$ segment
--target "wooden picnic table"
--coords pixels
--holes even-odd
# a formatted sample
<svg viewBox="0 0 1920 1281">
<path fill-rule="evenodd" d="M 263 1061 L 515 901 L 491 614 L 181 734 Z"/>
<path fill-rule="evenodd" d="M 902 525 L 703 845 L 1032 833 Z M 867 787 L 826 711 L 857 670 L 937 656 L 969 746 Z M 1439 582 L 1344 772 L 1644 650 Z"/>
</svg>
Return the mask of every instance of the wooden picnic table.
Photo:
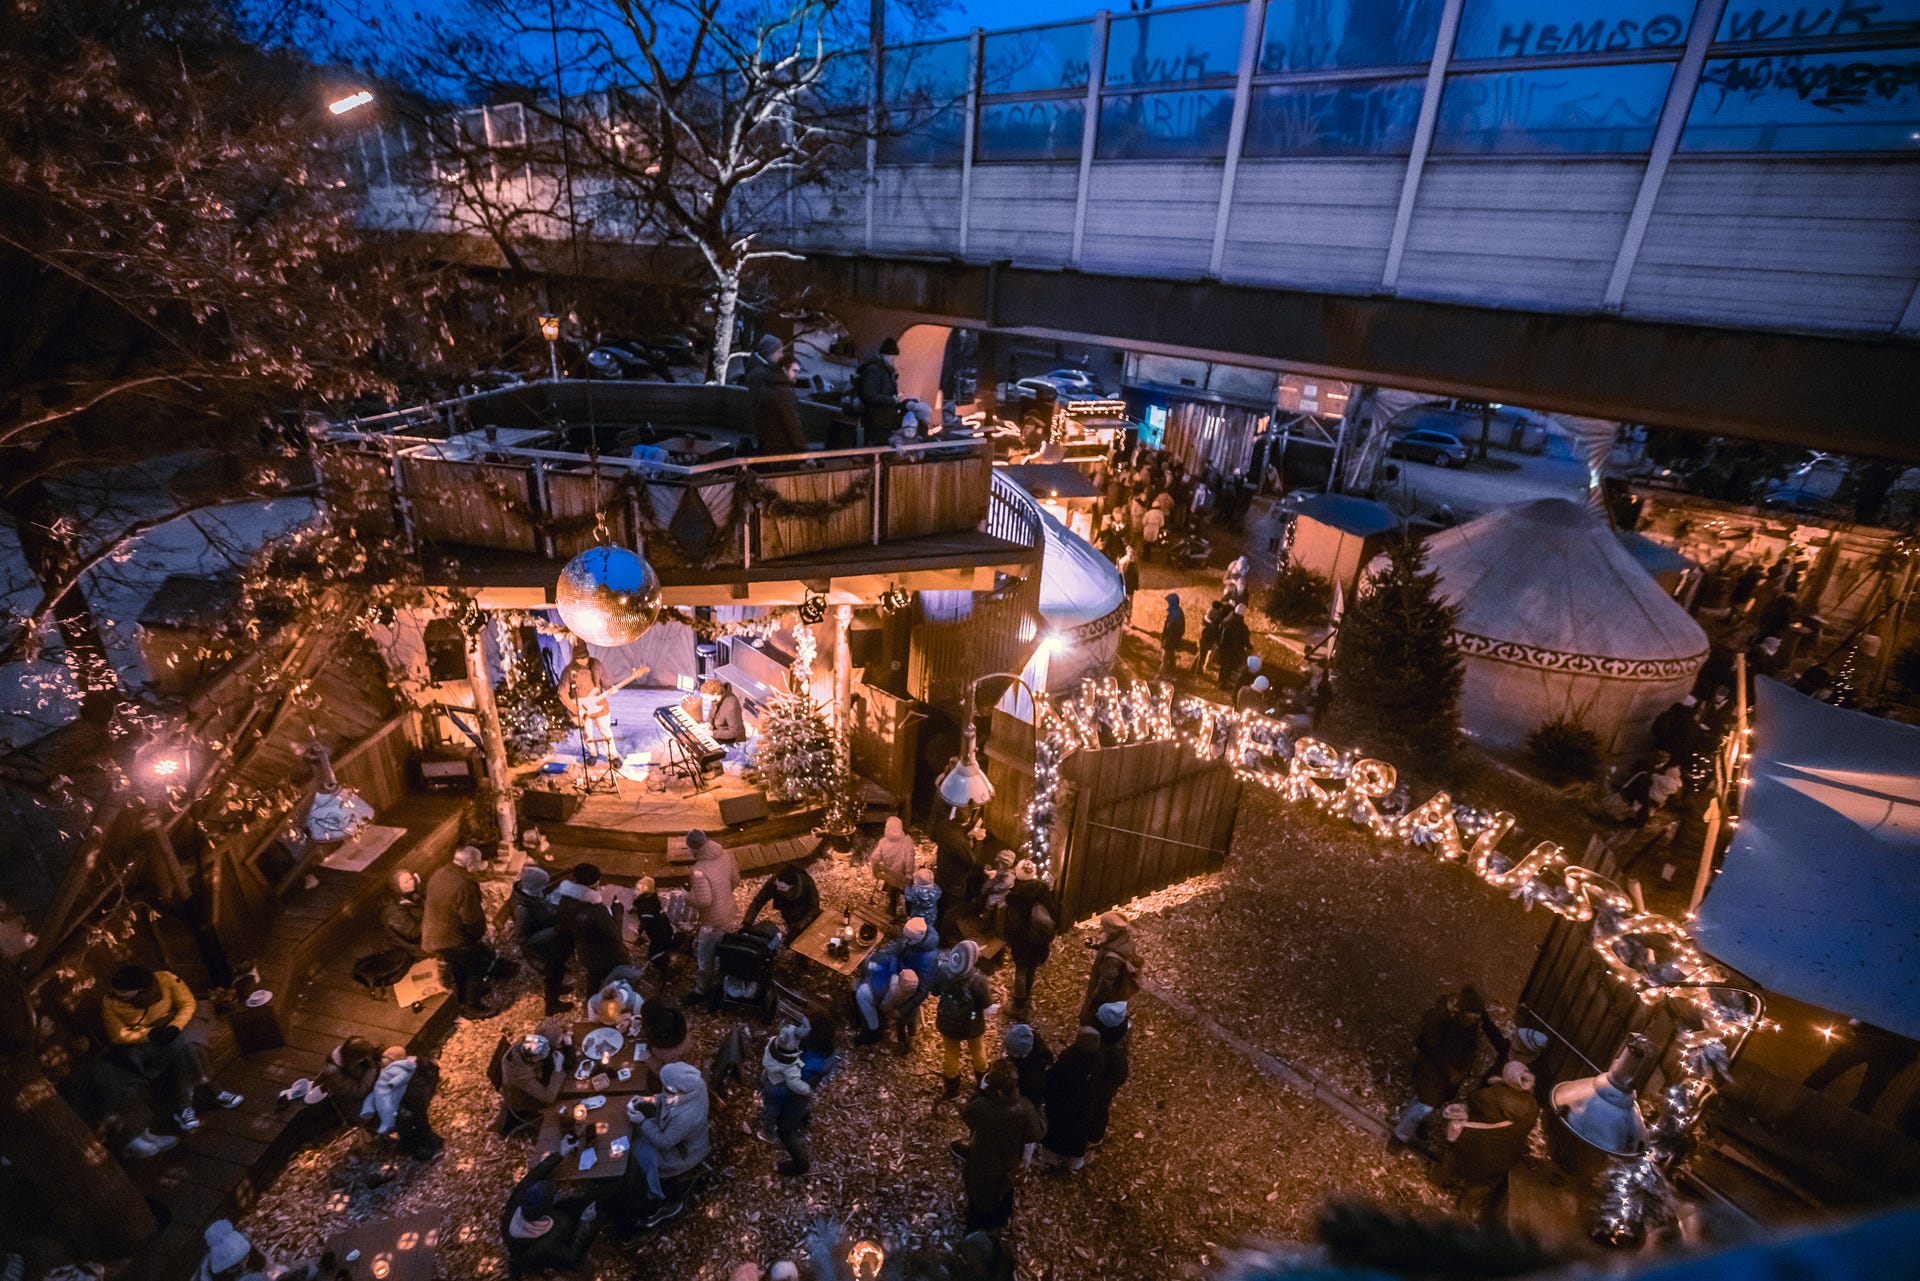
<svg viewBox="0 0 1920 1281">
<path fill-rule="evenodd" d="M 627 1096 L 609 1094 L 605 1104 L 586 1113 L 585 1120 L 578 1122 L 583 1143 L 581 1150 L 563 1159 L 555 1172 L 555 1179 L 564 1183 L 590 1183 L 623 1177 L 631 1158 L 626 1152 L 616 1157 L 610 1153 L 610 1145 L 617 1140 L 632 1142 L 632 1126 L 626 1111 Z M 538 1151 L 536 1161 L 559 1151 L 566 1114 L 579 1106 L 579 1100 L 567 1100 L 548 1108 L 543 1116 L 536 1144 Z M 597 1160 L 590 1169 L 581 1170 L 580 1157 L 589 1149 L 585 1145 L 590 1125 L 592 1129 L 592 1148 Z"/>
<path fill-rule="evenodd" d="M 560 1092 L 562 1099 L 576 1099 L 596 1094 L 623 1095 L 655 1092 L 658 1088 L 658 1072 L 645 1056 L 635 1059 L 634 1048 L 638 1043 L 634 1037 L 623 1035 L 624 1044 L 619 1052 L 601 1069 L 584 1081 L 574 1075 L 586 1034 L 605 1026 L 589 1020 L 575 1022 L 570 1029 L 573 1039 L 573 1050 L 568 1059 L 565 1079 Z M 622 1068 L 631 1068 L 631 1076 L 623 1082 L 617 1075 Z M 603 1073 L 608 1078 L 596 1086 L 593 1077 Z"/>
<path fill-rule="evenodd" d="M 861 903 L 851 908 L 855 937 L 846 939 L 848 951 L 840 958 L 828 953 L 828 940 L 843 932 L 843 920 L 838 912 L 823 911 L 789 945 L 800 955 L 840 975 L 850 977 L 856 974 L 870 953 L 893 934 L 892 924 L 880 910 Z M 857 932 L 862 922 L 876 926 L 873 941 L 864 945 L 858 941 Z"/>
<path fill-rule="evenodd" d="M 355 1281 L 430 1281 L 434 1273 L 436 1250 L 443 1220 L 442 1212 L 432 1211 L 361 1224 L 340 1232 L 327 1240 L 324 1247 L 334 1255 L 339 1267 Z M 358 1251 L 358 1256 L 349 1263 L 348 1255 Z"/>
</svg>

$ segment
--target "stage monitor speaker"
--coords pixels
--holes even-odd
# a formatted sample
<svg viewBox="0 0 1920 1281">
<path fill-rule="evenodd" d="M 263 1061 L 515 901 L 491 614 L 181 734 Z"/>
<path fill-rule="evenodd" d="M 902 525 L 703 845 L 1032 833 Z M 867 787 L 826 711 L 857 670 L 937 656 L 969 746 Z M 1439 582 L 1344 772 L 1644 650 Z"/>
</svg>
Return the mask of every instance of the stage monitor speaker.
<svg viewBox="0 0 1920 1281">
<path fill-rule="evenodd" d="M 441 758 L 422 756 L 415 761 L 415 772 L 421 787 L 430 792 L 462 791 L 469 792 L 476 790 L 478 779 L 473 761 L 465 756 Z"/>
<path fill-rule="evenodd" d="M 723 821 L 730 827 L 753 821 L 768 818 L 770 814 L 764 791 L 756 790 L 746 794 L 720 798 L 717 804 Z"/>
<path fill-rule="evenodd" d="M 543 790 L 528 790 L 522 794 L 520 802 L 521 815 L 526 819 L 549 822 L 566 822 L 578 811 L 582 803 L 582 797 L 578 793 Z"/>
</svg>

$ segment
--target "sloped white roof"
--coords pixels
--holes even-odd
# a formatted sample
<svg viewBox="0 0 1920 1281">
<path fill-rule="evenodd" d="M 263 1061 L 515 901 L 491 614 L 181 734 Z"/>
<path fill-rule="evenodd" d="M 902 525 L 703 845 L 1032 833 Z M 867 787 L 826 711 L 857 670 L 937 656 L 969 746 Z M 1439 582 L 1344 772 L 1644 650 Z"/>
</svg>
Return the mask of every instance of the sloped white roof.
<svg viewBox="0 0 1920 1281">
<path fill-rule="evenodd" d="M 1055 630 L 1065 631 L 1104 619 L 1126 603 L 1125 584 L 1119 569 L 1097 548 L 1075 534 L 1052 515 L 1042 509 L 1045 545 L 1043 553 L 1039 610 L 1046 623 Z"/>
<path fill-rule="evenodd" d="M 1461 635 L 1553 654 L 1639 663 L 1699 659 L 1707 653 L 1708 638 L 1682 607 L 1672 600 L 1619 542 L 1605 521 L 1569 499 L 1547 498 L 1498 508 L 1458 527 L 1433 534 L 1426 541 L 1429 568 L 1439 572 L 1443 595 L 1460 609 L 1456 629 Z"/>
</svg>

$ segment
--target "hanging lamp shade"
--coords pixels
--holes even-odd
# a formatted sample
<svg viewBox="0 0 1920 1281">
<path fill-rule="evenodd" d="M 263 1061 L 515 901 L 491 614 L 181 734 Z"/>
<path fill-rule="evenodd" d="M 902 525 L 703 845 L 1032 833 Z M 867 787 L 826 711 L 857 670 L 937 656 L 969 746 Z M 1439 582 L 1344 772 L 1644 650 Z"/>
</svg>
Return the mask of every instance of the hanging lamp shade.
<svg viewBox="0 0 1920 1281">
<path fill-rule="evenodd" d="M 577 555 L 563 569 L 556 588 L 556 606 L 566 627 L 588 644 L 609 647 L 627 644 L 645 633 L 657 619 L 662 604 L 659 576 L 643 558 L 623 548 L 599 545 Z"/>
</svg>

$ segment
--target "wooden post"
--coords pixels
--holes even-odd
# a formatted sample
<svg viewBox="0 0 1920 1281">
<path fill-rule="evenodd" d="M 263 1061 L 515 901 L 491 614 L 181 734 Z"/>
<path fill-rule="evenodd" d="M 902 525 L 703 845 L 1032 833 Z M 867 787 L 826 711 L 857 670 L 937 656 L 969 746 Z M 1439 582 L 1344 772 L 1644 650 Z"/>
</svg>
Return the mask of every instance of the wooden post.
<svg viewBox="0 0 1920 1281">
<path fill-rule="evenodd" d="M 492 624 L 491 620 L 467 639 L 467 665 L 477 719 L 480 727 L 488 782 L 492 790 L 503 853 L 511 846 L 516 836 L 516 820 L 510 789 L 510 778 L 506 748 L 498 707 L 485 661 L 483 637 Z"/>
<path fill-rule="evenodd" d="M 178 858 L 165 827 L 158 815 L 149 813 L 142 815 L 140 823 L 142 842 L 146 849 L 149 872 L 159 889 L 161 902 L 168 906 L 176 906 L 186 902 L 190 896 L 190 887 L 185 870 Z"/>
<path fill-rule="evenodd" d="M 833 678 L 834 722 L 844 732 L 850 731 L 851 694 L 851 662 L 849 632 L 853 609 L 851 605 L 842 604 L 835 608 L 835 640 Z"/>
</svg>

